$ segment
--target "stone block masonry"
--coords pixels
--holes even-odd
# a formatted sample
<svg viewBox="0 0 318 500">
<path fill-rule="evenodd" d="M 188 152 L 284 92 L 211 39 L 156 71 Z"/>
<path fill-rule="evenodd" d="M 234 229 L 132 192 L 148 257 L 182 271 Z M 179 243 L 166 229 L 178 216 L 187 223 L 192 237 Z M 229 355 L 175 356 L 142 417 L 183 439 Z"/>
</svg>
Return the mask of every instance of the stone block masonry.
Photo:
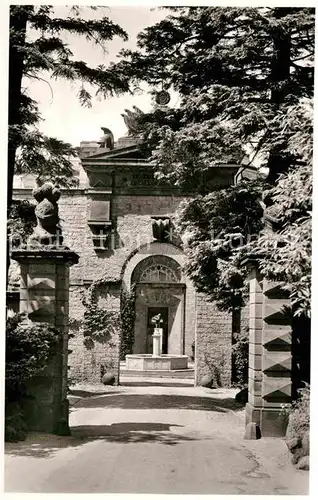
<svg viewBox="0 0 318 500">
<path fill-rule="evenodd" d="M 153 241 L 151 215 L 165 215 L 173 214 L 183 198 L 168 196 L 133 196 L 129 195 L 113 196 L 110 215 L 112 223 L 111 248 L 107 251 L 99 253 L 95 251 L 92 239 L 92 232 L 87 223 L 89 216 L 91 201 L 90 197 L 83 192 L 78 191 L 70 196 L 69 192 L 60 199 L 60 210 L 65 244 L 79 253 L 81 257 L 78 265 L 73 267 L 71 271 L 71 283 L 77 280 L 86 280 L 93 281 L 103 276 L 107 277 L 111 280 L 120 278 L 123 266 L 130 254 L 140 246 Z"/>
<path fill-rule="evenodd" d="M 292 341 L 292 332 L 288 310 L 291 301 L 283 287 L 284 283 L 271 282 L 262 277 L 253 262 L 250 266 L 250 313 L 248 402 L 246 406 L 246 422 L 247 428 L 257 425 L 262 436 L 285 436 L 287 420 L 280 406 L 291 401 L 292 389 L 291 371 L 292 365 L 291 345 Z"/>
<path fill-rule="evenodd" d="M 231 382 L 231 357 L 232 335 L 232 319 L 230 314 L 219 311 L 214 303 L 210 302 L 204 294 L 197 293 L 196 298 L 196 320 L 195 343 L 196 360 L 195 377 L 195 384 L 199 386 L 202 379 L 205 375 L 212 375 L 215 383 L 221 386 L 230 386 Z"/>
<path fill-rule="evenodd" d="M 153 244 L 151 214 L 167 216 L 174 213 L 182 198 L 173 196 L 120 195 L 112 197 L 111 219 L 113 224 L 114 235 L 111 250 L 100 253 L 95 252 L 91 236 L 91 231 L 87 223 L 89 215 L 91 198 L 83 192 L 78 190 L 73 193 L 62 196 L 60 203 L 60 210 L 65 244 L 71 247 L 80 254 L 80 262 L 71 269 L 70 286 L 70 332 L 75 336 L 70 339 L 69 374 L 70 380 L 77 382 L 100 382 L 100 366 L 111 359 L 115 361 L 119 355 L 120 342 L 119 333 L 113 332 L 112 345 L 94 340 L 94 344 L 85 341 L 83 327 L 83 319 L 84 309 L 82 301 L 82 293 L 86 292 L 89 285 L 103 276 L 111 281 L 120 279 L 123 268 L 129 256 L 139 247 L 146 244 Z M 185 327 L 184 352 L 191 358 L 194 337 L 195 319 L 195 295 L 193 285 L 187 281 L 187 288 L 186 309 L 184 321 Z M 117 291 L 117 299 L 110 295 L 106 301 L 104 300 L 103 307 L 119 310 L 119 296 Z M 158 243 L 158 253 L 164 250 Z"/>
<path fill-rule="evenodd" d="M 67 386 L 68 346 L 69 287 L 69 266 L 78 261 L 78 255 L 67 250 L 53 251 L 39 249 L 41 250 L 21 250 L 12 252 L 12 258 L 19 262 L 21 267 L 20 290 L 20 313 L 26 313 L 32 321 L 49 323 L 61 332 L 61 339 L 55 355 L 44 373 L 34 378 L 28 386 L 28 393 L 33 396 L 25 412 L 25 416 L 30 430 L 49 432 L 64 435 L 69 433 L 68 416 Z"/>
</svg>

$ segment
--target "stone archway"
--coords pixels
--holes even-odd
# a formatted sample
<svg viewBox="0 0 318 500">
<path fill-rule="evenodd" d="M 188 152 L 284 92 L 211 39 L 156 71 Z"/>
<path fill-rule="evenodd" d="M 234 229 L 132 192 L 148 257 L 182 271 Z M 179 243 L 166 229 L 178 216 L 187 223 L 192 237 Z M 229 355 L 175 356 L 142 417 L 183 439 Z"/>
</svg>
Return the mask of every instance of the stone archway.
<svg viewBox="0 0 318 500">
<path fill-rule="evenodd" d="M 148 354 L 152 352 L 152 338 L 153 328 L 151 325 L 151 316 L 161 312 L 163 319 L 164 336 L 163 349 L 165 354 L 184 354 L 184 331 L 185 297 L 186 287 L 182 280 L 182 276 L 180 264 L 172 258 L 164 255 L 151 255 L 140 261 L 135 268 L 131 276 L 131 283 L 136 286 L 135 317 L 134 334 L 135 340 L 133 348 L 133 354 Z"/>
</svg>

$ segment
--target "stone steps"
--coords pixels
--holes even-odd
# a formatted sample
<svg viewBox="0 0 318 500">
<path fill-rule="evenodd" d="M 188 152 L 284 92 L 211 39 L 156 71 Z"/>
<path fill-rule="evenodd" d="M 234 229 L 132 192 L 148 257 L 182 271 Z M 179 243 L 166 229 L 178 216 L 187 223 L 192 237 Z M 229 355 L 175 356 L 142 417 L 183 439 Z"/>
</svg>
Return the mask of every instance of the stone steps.
<svg viewBox="0 0 318 500">
<path fill-rule="evenodd" d="M 187 379 L 194 380 L 194 369 L 192 368 L 176 370 L 147 370 L 143 371 L 139 370 L 128 370 L 121 366 L 120 371 L 120 376 L 127 378 L 129 377 L 138 378 L 136 377 L 145 378 L 164 378 L 183 379 Z"/>
</svg>

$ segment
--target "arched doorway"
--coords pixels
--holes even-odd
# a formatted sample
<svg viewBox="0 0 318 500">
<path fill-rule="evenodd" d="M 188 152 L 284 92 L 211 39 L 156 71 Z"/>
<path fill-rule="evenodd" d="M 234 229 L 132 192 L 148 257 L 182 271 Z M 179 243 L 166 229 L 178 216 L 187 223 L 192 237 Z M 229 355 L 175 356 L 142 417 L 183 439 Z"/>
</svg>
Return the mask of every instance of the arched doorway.
<svg viewBox="0 0 318 500">
<path fill-rule="evenodd" d="M 131 284 L 135 286 L 136 293 L 135 310 L 134 342 L 133 349 L 133 354 L 148 354 L 152 353 L 152 339 L 153 327 L 152 318 L 156 315 L 160 313 L 163 320 L 163 339 L 162 348 L 163 354 L 184 354 L 184 323 L 186 286 L 182 281 L 182 275 L 180 266 L 177 261 L 170 257 L 162 255 L 152 255 L 145 258 L 136 265 L 131 277 Z"/>
</svg>

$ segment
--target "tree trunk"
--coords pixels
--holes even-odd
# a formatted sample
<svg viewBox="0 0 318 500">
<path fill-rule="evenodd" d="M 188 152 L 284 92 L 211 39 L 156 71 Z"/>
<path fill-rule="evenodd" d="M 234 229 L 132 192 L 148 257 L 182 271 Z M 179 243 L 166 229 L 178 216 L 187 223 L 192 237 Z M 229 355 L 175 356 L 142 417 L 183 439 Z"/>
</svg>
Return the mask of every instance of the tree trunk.
<svg viewBox="0 0 318 500">
<path fill-rule="evenodd" d="M 273 83 L 271 98 L 273 105 L 278 110 L 280 105 L 284 100 L 288 92 L 288 87 L 287 83 L 290 78 L 291 46 L 291 42 L 290 35 L 283 30 L 279 25 L 273 35 L 273 55 L 271 69 L 271 79 Z M 275 147 L 270 154 L 268 162 L 269 173 L 267 180 L 270 184 L 274 184 L 276 181 L 279 175 L 288 171 L 290 164 L 289 158 L 281 152 L 279 147 Z M 273 16 L 278 20 L 288 14 L 291 9 L 287 8 L 278 8 L 274 10 Z"/>
<path fill-rule="evenodd" d="M 13 187 L 14 171 L 16 152 L 18 145 L 18 128 L 21 123 L 21 92 L 24 64 L 24 54 L 20 49 L 25 45 L 27 21 L 30 10 L 33 6 L 10 6 L 10 32 L 9 55 L 9 92 L 8 115 L 9 136 L 8 140 L 7 195 L 7 213 L 8 215 L 12 203 L 13 193 Z M 8 273 L 10 262 L 10 254 L 9 241 L 7 237 L 7 272 L 6 280 L 8 285 Z"/>
<path fill-rule="evenodd" d="M 9 57 L 9 101 L 8 106 L 9 110 L 8 117 L 9 132 L 8 151 L 8 175 L 7 198 L 7 206 L 10 207 L 12 200 L 13 181 L 15 157 L 18 144 L 16 131 L 13 127 L 21 125 L 21 90 L 23 74 L 24 60 L 24 53 L 20 50 L 25 44 L 27 22 L 30 6 L 11 6 L 10 11 L 10 34 Z"/>
</svg>

